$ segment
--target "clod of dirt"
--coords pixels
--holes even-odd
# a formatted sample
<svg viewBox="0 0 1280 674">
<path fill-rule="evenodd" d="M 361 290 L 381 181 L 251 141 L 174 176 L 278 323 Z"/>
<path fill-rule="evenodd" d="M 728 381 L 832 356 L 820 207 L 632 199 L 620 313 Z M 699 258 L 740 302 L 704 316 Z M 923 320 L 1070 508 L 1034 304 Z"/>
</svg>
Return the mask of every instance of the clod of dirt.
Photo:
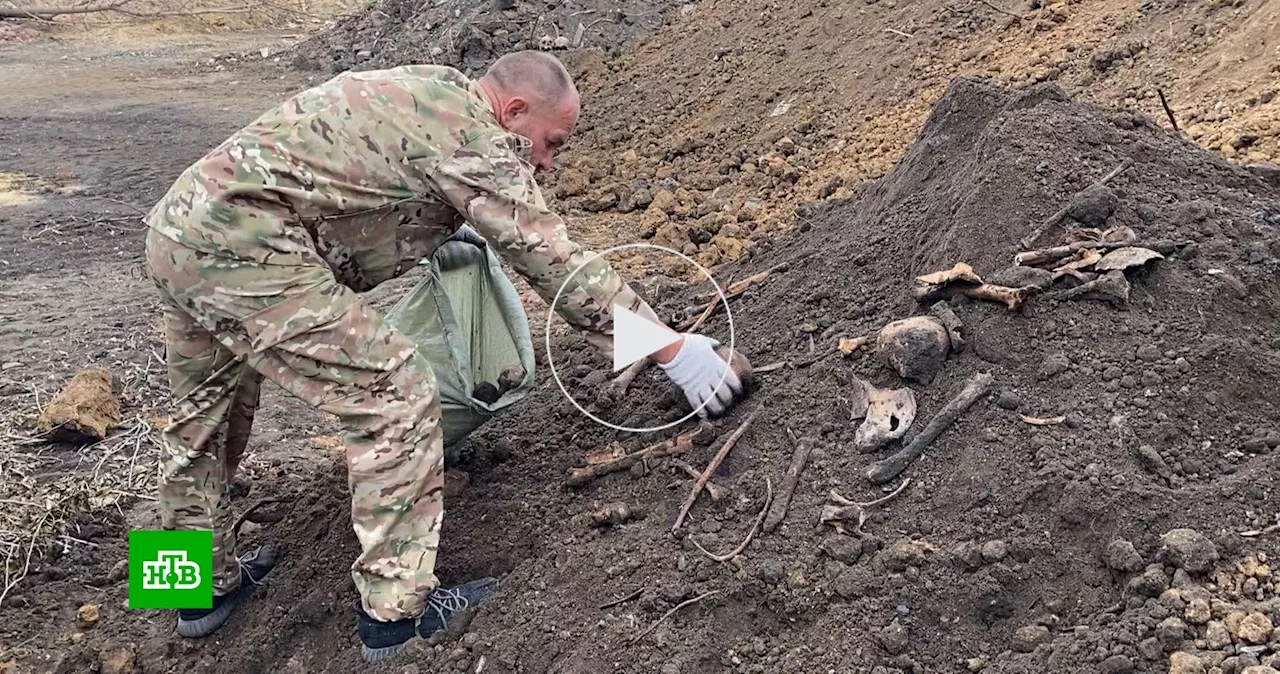
<svg viewBox="0 0 1280 674">
<path fill-rule="evenodd" d="M 1165 259 L 1163 255 L 1150 249 L 1139 247 L 1123 247 L 1111 251 L 1103 256 L 1101 260 L 1094 264 L 1094 268 L 1099 271 L 1104 272 L 1116 270 L 1121 271 L 1142 266 L 1153 260 L 1160 260 Z"/>
<path fill-rule="evenodd" d="M 1141 574 L 1131 579 L 1128 585 L 1129 591 L 1134 594 L 1151 598 L 1158 597 L 1171 586 L 1169 577 L 1164 571 L 1162 566 L 1158 564 L 1151 564 Z"/>
<path fill-rule="evenodd" d="M 1105 555 L 1106 566 L 1113 570 L 1127 572 L 1137 572 L 1143 568 L 1144 562 L 1141 556 L 1130 541 L 1123 539 L 1115 539 L 1108 544 Z"/>
<path fill-rule="evenodd" d="M 118 383 L 108 370 L 96 367 L 83 369 L 75 374 L 62 391 L 58 393 L 38 417 L 37 426 L 40 431 L 46 433 L 55 441 L 81 444 L 102 440 L 112 428 L 119 424 L 121 415 L 118 394 Z"/>
<path fill-rule="evenodd" d="M 940 321 L 948 332 L 950 348 L 954 351 L 958 352 L 963 350 L 965 345 L 963 334 L 964 327 L 962 322 L 948 303 L 940 301 L 930 307 L 929 313 Z"/>
<path fill-rule="evenodd" d="M 1170 656 L 1169 667 L 1169 674 L 1205 674 L 1206 668 L 1202 660 L 1194 654 L 1185 652 L 1175 652 Z"/>
<path fill-rule="evenodd" d="M 1007 542 L 998 539 L 989 541 L 982 546 L 981 551 L 982 558 L 985 562 L 994 564 L 1005 559 L 1009 552 Z"/>
<path fill-rule="evenodd" d="M 127 559 L 121 559 L 114 564 L 110 570 L 107 576 L 108 581 L 112 583 L 116 583 L 126 579 L 128 575 L 129 568 Z"/>
<path fill-rule="evenodd" d="M 1048 628 L 1042 625 L 1029 625 L 1016 630 L 1013 637 L 1012 646 L 1014 651 L 1022 653 L 1029 653 L 1035 650 L 1039 646 L 1048 642 L 1051 636 Z"/>
<path fill-rule="evenodd" d="M 909 567 L 921 567 L 935 555 L 938 550 L 936 546 L 926 541 L 906 538 L 897 541 L 879 555 L 887 569 L 894 572 L 903 572 Z"/>
<path fill-rule="evenodd" d="M 1157 554 L 1158 559 L 1182 568 L 1191 573 L 1202 573 L 1210 571 L 1219 558 L 1218 550 L 1212 541 L 1202 534 L 1192 529 L 1183 528 L 1172 530 L 1163 535 L 1161 539 L 1162 545 Z"/>
<path fill-rule="evenodd" d="M 1179 646 L 1186 637 L 1188 630 L 1186 623 L 1182 619 L 1172 616 L 1161 621 L 1156 628 L 1156 637 L 1168 648 L 1175 648 Z"/>
<path fill-rule="evenodd" d="M 1104 226 L 1119 204 L 1119 197 L 1109 188 L 1102 185 L 1094 185 L 1077 195 L 1069 205 L 1067 211 L 1067 215 L 1088 227 L 1100 228 Z"/>
<path fill-rule="evenodd" d="M 1263 644 L 1268 642 L 1271 638 L 1273 630 L 1273 625 L 1269 615 L 1255 612 L 1250 614 L 1241 622 L 1238 632 L 1240 639 L 1251 644 Z"/>
<path fill-rule="evenodd" d="M 100 618 L 100 610 L 101 606 L 98 604 L 86 604 L 79 607 L 76 614 L 76 621 L 78 626 L 82 629 L 89 629 L 95 626 L 98 622 Z"/>
<path fill-rule="evenodd" d="M 989 276 L 989 282 L 994 285 L 1015 288 L 1020 288 L 1029 286 L 1038 288 L 1042 290 L 1047 290 L 1053 282 L 1053 273 L 1036 267 L 1016 265 L 1001 270 Z"/>
<path fill-rule="evenodd" d="M 130 674 L 134 671 L 135 659 L 135 653 L 132 649 L 125 647 L 116 647 L 102 650 L 99 655 L 99 674 Z"/>
<path fill-rule="evenodd" d="M 1022 405 L 1021 397 L 1011 390 L 1005 389 L 998 394 L 996 401 L 997 406 L 1003 409 L 1011 411 L 1017 410 Z"/>
<path fill-rule="evenodd" d="M 881 359 L 896 370 L 900 376 L 926 384 L 931 383 L 943 366 L 950 348 L 949 335 L 940 321 L 931 317 L 919 316 L 892 322 L 885 326 L 878 335 L 876 350 Z"/>
<path fill-rule="evenodd" d="M 1132 674 L 1135 668 L 1132 660 L 1127 655 L 1114 655 L 1100 662 L 1098 666 L 1100 674 Z"/>
<path fill-rule="evenodd" d="M 1280 165 L 1268 162 L 1260 162 L 1247 165 L 1245 168 L 1264 181 L 1274 187 L 1280 187 Z"/>
<path fill-rule="evenodd" d="M 857 562 L 863 553 L 861 542 L 857 539 L 838 535 L 824 539 L 818 548 L 828 557 L 847 564 L 853 564 Z"/>
<path fill-rule="evenodd" d="M 1167 480 L 1171 478 L 1173 474 L 1167 463 L 1153 447 L 1149 445 L 1141 445 L 1135 451 L 1141 464 L 1150 471 Z"/>
<path fill-rule="evenodd" d="M 909 645 L 909 636 L 907 628 L 901 624 L 898 620 L 895 620 L 882 629 L 877 634 L 877 641 L 884 650 L 891 655 L 897 655 L 905 651 Z"/>
</svg>

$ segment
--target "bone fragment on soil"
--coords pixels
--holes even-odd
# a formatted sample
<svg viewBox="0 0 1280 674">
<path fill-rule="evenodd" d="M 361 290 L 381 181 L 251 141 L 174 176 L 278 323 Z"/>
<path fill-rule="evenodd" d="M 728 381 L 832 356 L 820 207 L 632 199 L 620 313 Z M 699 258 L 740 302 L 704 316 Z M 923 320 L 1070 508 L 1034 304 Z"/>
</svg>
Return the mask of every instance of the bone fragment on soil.
<svg viewBox="0 0 1280 674">
<path fill-rule="evenodd" d="M 1163 260 L 1165 256 L 1156 251 L 1146 248 L 1135 246 L 1127 246 L 1110 251 L 1094 264 L 1095 269 L 1101 272 L 1119 270 L 1121 271 L 1142 266 L 1154 260 Z"/>
<path fill-rule="evenodd" d="M 1168 255 L 1187 245 L 1187 242 L 1178 242 L 1166 240 L 1149 241 L 1139 244 L 1129 241 L 1110 242 L 1089 240 L 1076 242 L 1049 248 L 1018 253 L 1014 259 L 1015 264 L 1027 266 L 1039 266 L 1055 264 L 1061 259 L 1072 256 L 1085 249 L 1110 250 L 1133 246 L 1149 249 L 1163 255 Z"/>
<path fill-rule="evenodd" d="M 832 504 L 824 505 L 820 512 L 819 523 L 832 525 L 839 534 L 847 534 L 844 524 L 851 521 L 854 523 L 854 535 L 859 536 L 864 534 L 863 527 L 867 517 L 867 511 L 871 508 L 882 505 L 895 498 L 903 492 L 912 481 L 908 478 L 901 483 L 896 489 L 887 495 L 869 502 L 856 502 L 844 497 L 834 490 L 830 491 L 828 497 Z"/>
<path fill-rule="evenodd" d="M 843 355 L 848 356 L 855 352 L 867 343 L 870 338 L 868 335 L 855 338 L 841 337 L 838 343 L 838 349 Z"/>
<path fill-rule="evenodd" d="M 966 263 L 959 263 L 950 269 L 918 277 L 914 293 L 918 301 L 932 301 L 948 299 L 956 295 L 962 295 L 977 299 L 1000 302 L 1012 309 L 1016 309 L 1039 290 L 1035 285 L 1013 288 L 984 283 L 980 277 Z"/>
<path fill-rule="evenodd" d="M 1027 286 L 1015 288 L 985 284 L 974 288 L 965 290 L 964 294 L 971 298 L 992 301 L 1002 303 L 1011 310 L 1019 308 L 1028 300 L 1036 295 L 1040 289 L 1035 286 Z"/>
<path fill-rule="evenodd" d="M 874 484 L 882 484 L 891 480 L 903 471 L 912 462 L 921 456 L 926 448 L 949 426 L 988 390 L 993 380 L 992 374 L 978 373 L 969 379 L 964 388 L 933 417 L 922 431 L 911 440 L 906 447 L 869 467 L 866 472 L 867 478 Z"/>
<path fill-rule="evenodd" d="M 1073 288 L 1055 293 L 1052 298 L 1059 299 L 1095 299 L 1109 302 L 1118 307 L 1125 307 L 1129 302 L 1130 284 L 1122 271 L 1112 270 L 1096 279 Z"/>
<path fill-rule="evenodd" d="M 927 384 L 931 382 L 942 367 L 951 348 L 947 330 L 939 320 L 928 316 L 917 316 L 911 318 L 895 321 L 882 328 L 877 337 L 876 351 L 882 360 L 895 369 L 900 376 Z"/>
<path fill-rule="evenodd" d="M 916 403 L 913 391 L 909 388 L 889 389 L 876 387 L 862 379 L 854 377 L 854 406 L 852 410 L 852 419 L 864 419 L 855 432 L 855 445 L 864 452 L 869 452 L 903 436 L 911 426 L 916 412 Z"/>
<path fill-rule="evenodd" d="M 598 528 L 604 528 L 619 525 L 635 520 L 644 518 L 646 514 L 644 509 L 639 506 L 633 506 L 623 503 L 613 503 L 595 510 L 590 514 L 592 525 Z"/>
<path fill-rule="evenodd" d="M 37 428 L 51 437 L 54 441 L 82 444 L 103 440 L 109 431 L 120 423 L 121 415 L 118 396 L 120 384 L 107 369 L 99 367 L 81 369 L 41 412 L 37 420 Z"/>
<path fill-rule="evenodd" d="M 565 481 L 565 486 L 581 486 L 600 476 L 629 469 L 638 462 L 681 454 L 702 440 L 709 438 L 714 433 L 710 425 L 703 423 L 696 429 L 647 447 L 630 454 L 609 456 L 604 456 L 599 452 L 595 452 L 588 456 L 588 466 L 570 469 L 569 476 Z"/>
<path fill-rule="evenodd" d="M 962 334 L 964 325 L 947 302 L 938 302 L 929 308 L 930 314 L 939 320 L 947 331 L 950 343 L 950 348 L 954 351 L 958 352 L 963 350 L 965 344 Z"/>
<path fill-rule="evenodd" d="M 812 437 L 797 438 L 789 428 L 788 433 L 795 445 L 795 449 L 783 482 L 781 492 L 771 505 L 764 522 L 763 530 L 767 533 L 772 532 L 784 519 L 791 500 L 798 485 L 799 478 L 816 443 Z"/>
</svg>

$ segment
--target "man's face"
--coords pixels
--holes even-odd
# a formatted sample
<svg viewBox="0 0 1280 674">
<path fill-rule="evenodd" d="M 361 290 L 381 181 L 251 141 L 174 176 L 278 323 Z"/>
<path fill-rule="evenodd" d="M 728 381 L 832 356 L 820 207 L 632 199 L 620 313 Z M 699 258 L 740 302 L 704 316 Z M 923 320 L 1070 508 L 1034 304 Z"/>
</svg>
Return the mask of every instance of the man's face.
<svg viewBox="0 0 1280 674">
<path fill-rule="evenodd" d="M 531 101 L 518 97 L 510 99 L 504 109 L 500 123 L 505 129 L 530 140 L 530 161 L 537 170 L 550 170 L 556 152 L 566 143 L 576 124 L 579 112 L 579 100 L 574 96 L 555 105 Z"/>
</svg>

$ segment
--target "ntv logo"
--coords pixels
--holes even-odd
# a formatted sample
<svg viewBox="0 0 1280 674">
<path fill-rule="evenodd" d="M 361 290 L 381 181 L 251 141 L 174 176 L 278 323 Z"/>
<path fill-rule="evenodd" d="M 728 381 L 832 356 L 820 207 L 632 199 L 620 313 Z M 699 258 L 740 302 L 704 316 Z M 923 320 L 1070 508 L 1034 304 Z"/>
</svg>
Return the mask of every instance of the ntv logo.
<svg viewBox="0 0 1280 674">
<path fill-rule="evenodd" d="M 156 561 L 143 561 L 143 573 L 142 588 L 146 590 L 189 590 L 198 588 L 201 584 L 200 566 L 196 563 L 187 561 L 187 551 L 158 551 Z"/>
</svg>

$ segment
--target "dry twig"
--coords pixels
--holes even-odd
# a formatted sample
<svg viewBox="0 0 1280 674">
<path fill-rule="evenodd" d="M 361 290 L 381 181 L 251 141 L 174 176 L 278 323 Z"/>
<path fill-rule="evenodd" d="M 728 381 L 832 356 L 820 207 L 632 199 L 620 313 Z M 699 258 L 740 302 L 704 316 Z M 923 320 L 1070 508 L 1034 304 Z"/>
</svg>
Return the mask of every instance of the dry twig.
<svg viewBox="0 0 1280 674">
<path fill-rule="evenodd" d="M 641 588 L 619 599 L 599 605 L 599 609 L 603 610 L 617 606 L 637 598 L 643 594 L 645 588 Z"/>
<path fill-rule="evenodd" d="M 698 495 L 709 480 L 711 475 L 723 461 L 736 443 L 749 427 L 759 412 L 759 407 L 749 414 L 739 427 L 727 438 L 706 468 L 696 481 L 681 509 L 672 528 L 673 533 L 678 530 L 695 502 Z"/>
<path fill-rule="evenodd" d="M 701 601 L 713 595 L 719 594 L 719 590 L 707 592 L 692 599 L 687 600 L 678 604 L 667 612 L 651 625 L 631 640 L 632 645 L 646 636 L 678 611 L 685 607 Z"/>
<path fill-rule="evenodd" d="M 680 459 L 674 457 L 669 459 L 671 463 L 691 477 L 696 480 L 700 477 L 700 473 L 688 463 Z M 713 502 L 718 502 L 726 495 L 726 491 L 721 487 L 713 482 L 708 481 L 705 487 L 709 494 Z"/>
</svg>

